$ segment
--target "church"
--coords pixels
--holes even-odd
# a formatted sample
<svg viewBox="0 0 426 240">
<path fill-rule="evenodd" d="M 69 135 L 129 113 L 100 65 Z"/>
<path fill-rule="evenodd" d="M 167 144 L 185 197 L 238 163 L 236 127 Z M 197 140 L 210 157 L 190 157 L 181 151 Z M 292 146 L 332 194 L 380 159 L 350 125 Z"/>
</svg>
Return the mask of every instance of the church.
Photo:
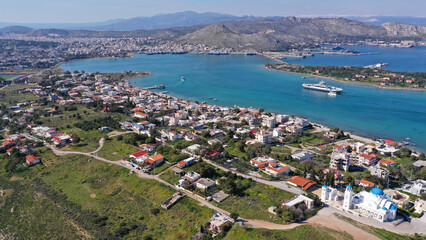
<svg viewBox="0 0 426 240">
<path fill-rule="evenodd" d="M 353 193 L 352 186 L 348 185 L 345 191 L 343 203 L 343 209 L 348 210 L 352 210 L 358 212 L 363 216 L 370 217 L 382 222 L 395 220 L 396 216 L 397 208 L 395 203 L 386 198 L 382 189 L 378 188 L 373 188 L 370 192 L 366 191 L 361 191 L 360 193 L 356 194 Z M 322 200 L 337 200 L 336 194 L 334 189 L 323 186 L 322 189 Z"/>
</svg>

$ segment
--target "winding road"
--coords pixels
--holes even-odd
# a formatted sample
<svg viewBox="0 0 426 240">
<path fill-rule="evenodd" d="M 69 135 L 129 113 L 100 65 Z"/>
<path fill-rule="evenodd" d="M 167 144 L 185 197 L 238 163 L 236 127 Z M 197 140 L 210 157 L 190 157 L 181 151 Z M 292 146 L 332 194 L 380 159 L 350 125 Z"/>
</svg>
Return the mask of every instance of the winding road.
<svg viewBox="0 0 426 240">
<path fill-rule="evenodd" d="M 342 214 L 342 212 L 331 207 L 323 207 L 317 214 L 306 221 L 298 223 L 286 224 L 279 224 L 257 219 L 248 219 L 240 218 L 236 221 L 246 224 L 253 228 L 261 228 L 273 230 L 285 230 L 292 229 L 299 226 L 307 224 L 315 225 L 319 225 L 339 231 L 343 231 L 348 233 L 356 240 L 375 239 L 379 239 L 379 238 L 335 217 L 334 213 Z M 99 147 L 94 151 L 89 153 L 74 151 L 62 151 L 47 143 L 44 143 L 46 147 L 50 148 L 55 155 L 77 154 L 86 156 L 97 160 L 127 168 L 137 174 L 138 177 L 146 179 L 152 179 L 179 191 L 181 190 L 173 185 L 159 178 L 161 174 L 157 175 L 152 175 L 144 173 L 140 171 L 135 171 L 135 168 L 127 162 L 123 160 L 117 161 L 113 161 L 94 155 L 103 148 L 104 138 L 101 138 L 99 142 Z M 303 193 L 303 191 L 297 188 L 288 186 L 285 181 L 279 182 L 275 182 L 257 178 L 252 176 L 232 171 L 234 173 L 245 178 L 250 178 L 260 183 L 273 186 L 280 189 L 297 194 Z M 183 193 L 187 196 L 199 202 L 203 206 L 207 207 L 221 213 L 230 214 L 230 213 L 214 205 L 209 202 L 187 192 L 181 191 Z M 228 169 L 214 163 L 209 160 L 205 159 L 206 162 L 216 167 L 225 171 L 231 171 Z M 414 233 L 412 227 L 408 227 L 407 229 L 401 229 L 400 233 L 405 234 L 410 234 Z M 130 132 L 112 132 L 107 136 L 116 136 L 129 133 Z M 41 141 L 41 140 L 26 133 L 26 136 L 34 140 Z M 416 229 L 420 233 L 426 233 L 426 230 Z M 358 219 L 359 222 L 365 222 L 365 219 Z M 380 224 L 372 222 L 372 226 Z M 391 231 L 392 227 L 384 227 Z M 348 212 L 346 216 L 353 217 Z M 374 226 L 377 227 L 383 228 L 383 226 Z"/>
</svg>

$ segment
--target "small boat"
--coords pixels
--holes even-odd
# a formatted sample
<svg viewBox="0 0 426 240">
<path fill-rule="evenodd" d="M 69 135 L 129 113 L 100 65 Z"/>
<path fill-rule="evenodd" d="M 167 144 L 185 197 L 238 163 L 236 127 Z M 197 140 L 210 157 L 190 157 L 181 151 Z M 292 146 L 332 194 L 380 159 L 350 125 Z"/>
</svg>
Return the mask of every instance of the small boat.
<svg viewBox="0 0 426 240">
<path fill-rule="evenodd" d="M 218 101 L 218 99 L 214 99 L 214 101 Z"/>
<path fill-rule="evenodd" d="M 213 97 L 209 97 L 209 99 L 213 99 Z"/>
<path fill-rule="evenodd" d="M 185 79 L 184 76 L 181 76 L 181 80 L 182 82 L 186 80 Z"/>
<path fill-rule="evenodd" d="M 408 137 L 406 137 L 405 140 L 407 140 L 407 141 L 411 139 Z"/>
</svg>

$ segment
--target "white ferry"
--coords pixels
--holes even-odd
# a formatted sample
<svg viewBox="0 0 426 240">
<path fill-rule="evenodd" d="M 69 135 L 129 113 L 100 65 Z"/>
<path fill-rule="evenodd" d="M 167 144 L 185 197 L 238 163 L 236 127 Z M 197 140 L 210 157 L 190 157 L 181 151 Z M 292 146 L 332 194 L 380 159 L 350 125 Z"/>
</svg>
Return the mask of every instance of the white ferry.
<svg viewBox="0 0 426 240">
<path fill-rule="evenodd" d="M 302 86 L 307 89 L 315 90 L 319 91 L 332 92 L 337 93 L 335 94 L 342 92 L 343 90 L 342 88 L 334 87 L 335 86 L 326 85 L 324 81 L 321 81 L 317 84 L 309 84 L 303 83 Z"/>
</svg>

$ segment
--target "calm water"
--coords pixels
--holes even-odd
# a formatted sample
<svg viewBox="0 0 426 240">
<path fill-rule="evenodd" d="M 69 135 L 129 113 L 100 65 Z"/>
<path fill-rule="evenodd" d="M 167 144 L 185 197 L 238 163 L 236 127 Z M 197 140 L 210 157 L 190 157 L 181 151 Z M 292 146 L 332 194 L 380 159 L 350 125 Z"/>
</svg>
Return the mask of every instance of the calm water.
<svg viewBox="0 0 426 240">
<path fill-rule="evenodd" d="M 328 83 L 343 88 L 345 92 L 336 97 L 329 96 L 325 93 L 302 89 L 301 84 L 305 82 L 318 82 L 318 79 L 301 79 L 301 75 L 274 71 L 264 69 L 263 64 L 272 61 L 260 56 L 249 56 L 239 55 L 217 56 L 188 54 L 184 55 L 138 55 L 133 58 L 125 59 L 95 59 L 72 62 L 61 66 L 66 70 L 83 70 L 93 72 L 119 72 L 129 70 L 151 71 L 152 76 L 132 80 L 133 85 L 141 87 L 152 86 L 156 84 L 165 84 L 171 95 L 184 98 L 228 106 L 238 105 L 250 107 L 263 107 L 267 110 L 306 117 L 312 121 L 331 126 L 337 126 L 364 136 L 389 138 L 396 140 L 402 140 L 406 137 L 410 137 L 412 142 L 417 144 L 419 150 L 426 151 L 426 92 L 395 90 L 386 90 L 372 87 L 341 83 L 330 80 L 324 80 Z M 182 75 L 186 78 L 185 82 L 179 81 Z M 213 102 L 209 97 L 216 98 L 220 101 Z"/>
<path fill-rule="evenodd" d="M 416 47 L 405 49 L 387 47 L 369 46 L 341 46 L 346 50 L 350 49 L 359 51 L 361 53 L 375 53 L 379 52 L 381 54 L 373 55 L 347 56 L 338 55 L 316 54 L 315 56 L 302 59 L 287 58 L 284 61 L 291 63 L 308 65 L 323 66 L 363 66 L 386 62 L 390 64 L 384 70 L 404 71 L 409 72 L 424 72 L 426 67 L 426 47 Z"/>
</svg>

